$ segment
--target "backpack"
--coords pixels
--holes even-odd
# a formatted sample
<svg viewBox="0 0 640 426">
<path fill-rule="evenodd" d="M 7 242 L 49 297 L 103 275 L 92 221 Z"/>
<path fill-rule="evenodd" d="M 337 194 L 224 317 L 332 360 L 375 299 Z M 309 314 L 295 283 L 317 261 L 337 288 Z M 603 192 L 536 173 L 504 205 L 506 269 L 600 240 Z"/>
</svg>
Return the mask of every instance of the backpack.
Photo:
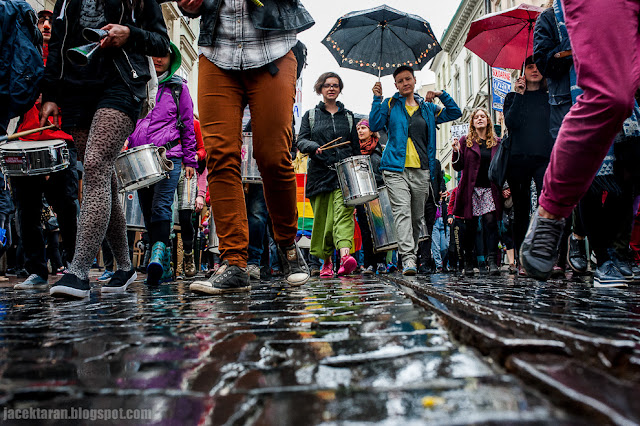
<svg viewBox="0 0 640 426">
<path fill-rule="evenodd" d="M 42 36 L 37 27 L 37 17 L 31 6 L 22 0 L 5 0 L 0 3 L 0 95 L 3 99 L 2 103 L 10 118 L 22 115 L 32 107 L 40 94 L 40 83 L 44 74 L 44 65 L 41 50 Z"/>
<path fill-rule="evenodd" d="M 315 121 L 315 116 L 317 108 L 318 107 L 315 107 L 309 111 L 309 115 L 310 133 L 312 132 L 314 127 Z M 353 128 L 353 124 L 354 120 L 353 115 L 350 111 L 347 111 L 347 118 L 349 126 L 349 131 L 351 132 Z"/>
</svg>

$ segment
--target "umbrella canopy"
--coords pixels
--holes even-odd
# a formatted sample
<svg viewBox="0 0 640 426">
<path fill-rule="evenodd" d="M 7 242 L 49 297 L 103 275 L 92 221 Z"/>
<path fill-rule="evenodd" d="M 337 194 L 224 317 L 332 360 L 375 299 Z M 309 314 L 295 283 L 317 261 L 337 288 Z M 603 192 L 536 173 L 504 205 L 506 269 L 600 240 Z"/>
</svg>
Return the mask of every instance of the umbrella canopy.
<svg viewBox="0 0 640 426">
<path fill-rule="evenodd" d="M 399 11 L 386 5 L 382 5 L 376 8 L 348 13 L 340 18 L 322 42 L 330 51 L 341 67 L 359 70 L 375 75 L 382 76 L 392 74 L 395 69 L 403 64 L 419 70 L 442 49 L 434 35 L 428 22 L 420 17 Z"/>
<path fill-rule="evenodd" d="M 533 33 L 536 19 L 545 9 L 525 4 L 515 7 L 504 11 L 486 15 L 472 22 L 465 45 L 470 50 L 493 67 L 499 67 L 515 69 L 520 69 L 527 57 L 533 53 Z"/>
</svg>

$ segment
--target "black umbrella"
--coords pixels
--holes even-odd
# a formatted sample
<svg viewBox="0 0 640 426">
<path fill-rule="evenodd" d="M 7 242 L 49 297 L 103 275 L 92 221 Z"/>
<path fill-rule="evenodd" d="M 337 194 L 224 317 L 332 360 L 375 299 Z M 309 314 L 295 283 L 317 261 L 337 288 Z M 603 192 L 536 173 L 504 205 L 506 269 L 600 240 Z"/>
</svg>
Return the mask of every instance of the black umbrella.
<svg viewBox="0 0 640 426">
<path fill-rule="evenodd" d="M 379 77 L 391 74 L 399 66 L 406 65 L 419 70 L 442 49 L 432 31 L 428 22 L 421 17 L 402 12 L 385 5 L 376 8 L 348 13 L 339 19 L 322 42 L 331 52 L 341 67 L 355 69 L 375 75 Z"/>
</svg>

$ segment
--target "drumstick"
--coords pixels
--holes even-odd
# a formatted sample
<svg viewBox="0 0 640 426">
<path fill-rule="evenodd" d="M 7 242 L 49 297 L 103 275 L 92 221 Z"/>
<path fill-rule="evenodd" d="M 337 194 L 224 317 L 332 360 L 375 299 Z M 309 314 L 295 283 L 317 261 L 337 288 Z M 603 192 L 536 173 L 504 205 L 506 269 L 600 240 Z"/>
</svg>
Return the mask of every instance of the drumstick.
<svg viewBox="0 0 640 426">
<path fill-rule="evenodd" d="M 320 149 L 324 149 L 324 148 L 341 139 L 343 138 L 341 137 L 339 137 L 331 141 L 320 147 Z"/>
<path fill-rule="evenodd" d="M 335 145 L 326 148 L 322 148 L 323 151 L 330 149 L 336 148 L 344 145 L 352 143 L 350 142 L 352 141 L 348 141 Z"/>
<path fill-rule="evenodd" d="M 0 142 L 5 141 L 10 141 L 15 140 L 21 137 L 31 135 L 31 134 L 39 132 L 50 129 L 57 128 L 57 126 L 53 124 L 51 124 L 51 125 L 39 128 L 24 131 L 12 134 L 13 135 L 8 136 L 4 136 L 0 137 Z"/>
</svg>

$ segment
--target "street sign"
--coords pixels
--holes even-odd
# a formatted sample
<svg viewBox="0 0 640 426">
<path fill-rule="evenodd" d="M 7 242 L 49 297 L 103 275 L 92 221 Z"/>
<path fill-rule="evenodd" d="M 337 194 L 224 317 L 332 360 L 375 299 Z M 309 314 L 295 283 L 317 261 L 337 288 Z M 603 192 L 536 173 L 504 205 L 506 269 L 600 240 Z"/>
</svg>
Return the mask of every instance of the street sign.
<svg viewBox="0 0 640 426">
<path fill-rule="evenodd" d="M 492 108 L 497 111 L 503 111 L 504 100 L 506 96 L 511 90 L 511 73 L 503 68 L 492 68 Z"/>
</svg>

